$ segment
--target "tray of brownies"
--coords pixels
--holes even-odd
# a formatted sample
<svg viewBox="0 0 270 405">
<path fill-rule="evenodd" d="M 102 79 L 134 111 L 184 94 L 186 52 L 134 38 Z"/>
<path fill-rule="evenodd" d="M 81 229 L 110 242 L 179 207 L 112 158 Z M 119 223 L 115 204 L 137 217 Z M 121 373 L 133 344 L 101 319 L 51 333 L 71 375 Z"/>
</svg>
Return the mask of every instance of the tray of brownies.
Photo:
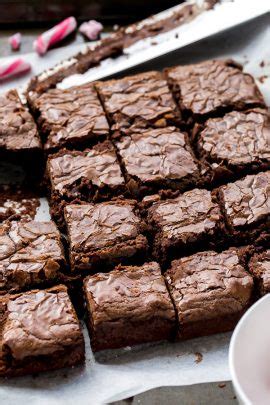
<svg viewBox="0 0 270 405">
<path fill-rule="evenodd" d="M 150 65 L 134 66 L 132 72 L 122 72 L 121 76 L 86 80 L 93 67 L 95 76 L 102 60 L 121 57 L 124 49 L 159 35 L 166 35 L 183 24 L 193 24 L 204 12 L 215 13 L 213 1 L 200 6 L 191 2 L 165 16 L 122 29 L 100 41 L 96 46 L 32 78 L 22 90 L 11 89 L 0 95 L 0 222 L 0 306 L 1 310 L 0 399 L 10 405 L 18 398 L 32 404 L 47 403 L 70 404 L 79 399 L 82 404 L 111 402 L 162 385 L 181 385 L 230 379 L 227 363 L 227 353 L 230 333 L 243 314 L 256 299 L 270 291 L 270 143 L 269 94 L 270 52 L 265 45 L 269 40 L 269 17 L 267 13 L 235 29 L 178 50 Z"/>
</svg>

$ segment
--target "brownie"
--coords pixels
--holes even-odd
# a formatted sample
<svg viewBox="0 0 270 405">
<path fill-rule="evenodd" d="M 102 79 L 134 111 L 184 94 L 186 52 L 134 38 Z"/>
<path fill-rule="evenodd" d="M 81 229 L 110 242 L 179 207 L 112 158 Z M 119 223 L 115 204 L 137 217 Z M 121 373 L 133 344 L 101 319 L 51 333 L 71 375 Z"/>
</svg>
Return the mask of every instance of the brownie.
<svg viewBox="0 0 270 405">
<path fill-rule="evenodd" d="M 26 189 L 17 185 L 0 185 L 0 223 L 7 220 L 22 219 L 34 219 L 38 208 L 40 204 L 39 196 L 33 192 Z"/>
<path fill-rule="evenodd" d="M 30 167 L 38 171 L 38 165 L 41 154 L 42 147 L 41 142 L 36 125 L 33 118 L 27 109 L 22 103 L 16 90 L 10 90 L 7 93 L 0 95 L 0 156 L 1 160 L 5 160 L 17 163 L 23 164 L 28 168 Z"/>
<path fill-rule="evenodd" d="M 254 109 L 243 112 L 239 112 L 235 111 L 228 113 L 222 118 L 210 118 L 203 127 L 197 126 L 193 133 L 196 140 L 196 144 L 198 153 L 203 162 L 210 164 L 217 178 L 240 176 L 251 173 L 259 169 L 270 169 L 270 116 L 268 110 L 258 109 Z"/>
<path fill-rule="evenodd" d="M 84 151 L 68 151 L 64 150 L 56 154 L 50 156 L 47 162 L 47 170 L 48 186 L 50 193 L 50 204 L 52 217 L 61 225 L 63 218 L 63 207 L 68 203 L 81 201 L 94 202 L 109 199 L 118 195 L 124 195 L 128 192 L 125 184 L 113 145 L 108 141 L 104 142 Z"/>
<path fill-rule="evenodd" d="M 248 175 L 242 179 L 226 185 L 219 188 L 218 193 L 228 230 L 235 244 L 236 243 L 248 243 L 258 241 L 269 234 L 270 224 L 270 170 L 253 175 Z"/>
<path fill-rule="evenodd" d="M 124 133 L 130 132 L 134 128 L 165 127 L 169 125 L 176 125 L 180 123 L 180 114 L 167 85 L 166 81 L 162 76 L 160 72 L 150 71 L 116 80 L 111 80 L 97 83 L 96 87 L 108 117 L 112 130 Z"/>
<path fill-rule="evenodd" d="M 62 61 L 54 66 L 33 77 L 30 81 L 27 87 L 27 93 L 33 91 L 40 94 L 51 88 L 57 87 L 55 85 L 73 74 L 80 74 L 84 73 L 91 68 L 97 66 L 104 60 L 108 58 L 115 57 L 123 53 L 123 46 L 124 46 L 122 29 L 88 46 L 82 51 L 67 59 Z"/>
<path fill-rule="evenodd" d="M 72 87 L 66 90 L 58 89 L 52 89 L 40 95 L 31 91 L 28 95 L 28 100 L 35 115 L 45 142 L 44 149 L 49 152 L 65 147 L 72 148 L 81 148 L 90 145 L 104 139 L 108 135 L 109 127 L 106 118 L 95 89 L 93 83 L 89 83 L 84 85 Z"/>
<path fill-rule="evenodd" d="M 233 248 L 219 253 L 213 251 L 201 252 L 188 257 L 173 261 L 171 267 L 165 274 L 165 278 L 177 313 L 178 323 L 178 339 L 184 339 L 228 331 L 232 329 L 250 304 L 252 300 L 253 290 L 253 279 L 243 266 L 240 251 Z"/>
<path fill-rule="evenodd" d="M 84 290 L 87 309 L 87 322 L 91 339 L 91 346 L 94 351 L 130 346 L 142 343 L 170 339 L 175 327 L 175 311 L 168 292 L 158 263 L 152 262 L 137 266 L 119 266 L 109 273 L 101 273 L 87 277 L 84 281 Z"/>
<path fill-rule="evenodd" d="M 176 189 L 183 190 L 203 183 L 203 174 L 198 162 L 193 154 L 186 135 L 174 127 L 166 127 L 166 128 L 138 130 L 128 135 L 122 136 L 120 140 L 115 143 L 118 151 L 125 175 L 128 188 L 136 195 L 143 195 L 156 192 L 160 189 Z"/>
<path fill-rule="evenodd" d="M 262 296 L 270 292 L 270 250 L 268 249 L 260 253 L 255 253 L 253 257 L 249 260 L 249 272 L 253 275 L 258 295 Z"/>
<path fill-rule="evenodd" d="M 45 286 L 51 283 L 55 284 L 60 277 L 60 273 L 65 270 L 66 264 L 63 248 L 61 241 L 60 234 L 55 224 L 51 221 L 46 222 L 28 221 L 14 221 L 8 222 L 8 221 L 0 225 L 0 294 L 8 292 L 15 292 L 39 286 Z"/>
<path fill-rule="evenodd" d="M 209 191 L 202 189 L 194 189 L 184 193 L 177 198 L 158 201 L 153 203 L 148 210 L 147 221 L 152 226 L 153 240 L 153 255 L 163 263 L 165 263 L 172 258 L 182 256 L 197 249 L 201 250 L 214 244 L 218 246 L 221 244 L 224 238 L 223 232 L 224 226 L 221 212 L 214 195 Z"/>
<path fill-rule="evenodd" d="M 225 112 L 232 110 L 242 110 L 251 107 L 265 107 L 263 97 L 255 83 L 254 78 L 247 73 L 243 73 L 242 66 L 231 60 L 208 60 L 197 64 L 173 67 L 165 69 L 165 74 L 171 89 L 185 118 L 193 120 L 203 120 L 209 117 L 221 115 Z"/>
<path fill-rule="evenodd" d="M 77 316 L 69 298 L 66 287 L 61 285 L 47 290 L 34 290 L 24 293 L 7 296 L 0 298 L 0 314 L 1 318 L 0 337 L 0 375 L 8 377 L 35 373 L 43 371 L 51 370 L 83 363 L 84 359 L 84 341 L 83 336 Z"/>
<path fill-rule="evenodd" d="M 142 260 L 147 252 L 148 247 L 148 243 L 144 234 L 146 231 L 146 226 L 140 217 L 136 207 L 135 201 L 121 200 L 117 201 L 105 202 L 99 204 L 71 205 L 66 206 L 64 212 L 68 236 L 71 271 L 106 271 L 106 269 L 118 263 L 127 263 Z"/>
</svg>

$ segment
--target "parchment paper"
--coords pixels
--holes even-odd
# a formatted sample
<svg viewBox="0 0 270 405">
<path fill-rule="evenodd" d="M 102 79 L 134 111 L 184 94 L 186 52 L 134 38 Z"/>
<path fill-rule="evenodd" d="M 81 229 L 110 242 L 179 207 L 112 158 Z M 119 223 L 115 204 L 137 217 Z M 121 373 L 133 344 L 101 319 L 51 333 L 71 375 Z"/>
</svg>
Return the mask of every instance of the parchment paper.
<svg viewBox="0 0 270 405">
<path fill-rule="evenodd" d="M 179 386 L 207 382 L 230 380 L 227 358 L 230 334 L 217 335 L 174 344 L 168 343 L 159 343 L 146 345 L 114 351 L 99 352 L 94 357 L 91 351 L 88 334 L 84 327 L 87 358 L 85 367 L 80 367 L 43 374 L 37 377 L 25 377 L 9 380 L 0 380 L 0 402 L 9 405 L 26 403 L 28 405 L 72 405 L 77 403 L 81 405 L 106 403 L 125 398 L 155 387 L 164 386 Z M 170 57 L 166 56 L 144 65 L 143 69 L 159 68 L 179 63 L 189 63 L 208 58 L 229 56 L 245 64 L 245 69 L 259 79 L 258 84 L 270 106 L 270 15 L 268 14 L 230 31 L 185 48 Z M 37 214 L 37 220 L 48 219 L 48 208 L 46 200 L 42 198 L 42 203 Z M 141 67 L 133 69 L 133 72 L 143 70 Z"/>
</svg>

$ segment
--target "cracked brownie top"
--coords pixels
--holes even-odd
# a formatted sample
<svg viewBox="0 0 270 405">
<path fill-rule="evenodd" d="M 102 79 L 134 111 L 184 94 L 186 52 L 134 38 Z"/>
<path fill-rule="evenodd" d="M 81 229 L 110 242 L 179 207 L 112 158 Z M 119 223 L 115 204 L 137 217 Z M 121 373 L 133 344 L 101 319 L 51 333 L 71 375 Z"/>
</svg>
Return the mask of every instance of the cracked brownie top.
<svg viewBox="0 0 270 405">
<path fill-rule="evenodd" d="M 2 337 L 2 345 L 4 353 L 8 350 L 9 354 L 14 361 L 21 361 L 36 356 L 59 354 L 68 348 L 83 344 L 83 338 L 78 319 L 75 312 L 68 295 L 66 287 L 61 286 L 45 290 L 34 290 L 26 293 L 18 294 L 9 297 L 5 306 L 5 320 L 3 324 Z"/>
<path fill-rule="evenodd" d="M 236 249 L 232 248 L 219 254 L 213 251 L 201 252 L 188 257 L 173 261 L 171 267 L 165 274 L 168 285 L 178 316 L 180 327 L 197 322 L 205 322 L 214 318 L 218 318 L 222 323 L 222 317 L 234 314 L 243 310 L 250 301 L 253 287 L 253 281 L 251 275 L 249 275 L 242 265 L 240 255 Z"/>
<path fill-rule="evenodd" d="M 35 221 L 21 222 L 13 221 L 4 223 L 0 227 L 0 291 L 18 290 L 57 278 L 58 273 L 61 267 L 65 267 L 65 258 L 59 232 L 56 226 L 53 222 L 39 222 Z"/>
<path fill-rule="evenodd" d="M 28 149 L 41 149 L 41 140 L 40 140 L 36 125 L 33 118 L 27 109 L 22 103 L 16 90 L 11 90 L 4 94 L 0 95 L 0 149 L 4 149 L 12 151 L 18 151 Z"/>
<path fill-rule="evenodd" d="M 178 66 L 171 68 L 165 69 L 165 74 L 167 75 L 168 81 L 178 100 L 180 109 L 199 116 L 210 114 L 226 109 L 233 109 L 240 110 L 248 106 L 265 106 L 263 98 L 252 76 L 242 72 L 242 66 L 231 60 L 209 60 L 193 65 Z"/>
<path fill-rule="evenodd" d="M 181 180 L 192 182 L 198 180 L 200 176 L 200 171 L 198 165 L 184 134 L 174 127 L 167 127 L 168 128 L 142 130 L 134 132 L 129 135 L 122 137 L 120 141 L 116 142 L 116 146 L 119 152 L 124 167 L 128 175 L 146 183 L 150 182 L 160 183 L 168 181 L 177 181 L 181 184 Z"/>
<path fill-rule="evenodd" d="M 113 130 L 128 131 L 130 128 L 137 127 L 141 128 L 146 127 L 164 127 L 171 124 L 177 124 L 180 120 L 180 116 L 175 103 L 167 85 L 160 72 L 151 71 L 131 76 L 129 76 L 122 79 L 103 82 L 99 82 L 96 86 L 110 120 Z"/>
<path fill-rule="evenodd" d="M 104 274 L 100 273 L 87 278 L 84 283 L 84 287 L 88 303 L 92 314 L 94 324 L 96 327 L 99 323 L 116 321 L 120 318 L 129 320 L 135 322 L 150 320 L 154 317 L 159 318 L 167 318 L 173 322 L 175 317 L 173 306 L 158 264 L 159 263 L 151 262 L 138 267 L 134 266 L 118 266 L 113 271 Z"/>
<path fill-rule="evenodd" d="M 259 109 L 255 109 L 244 112 L 232 112 L 227 114 L 222 118 L 209 119 L 206 123 L 203 130 L 198 135 L 197 145 L 200 155 L 211 163 L 219 163 L 236 166 L 239 165 L 246 165 L 259 162 L 266 162 L 270 163 L 270 117 L 267 110 Z"/>
<path fill-rule="evenodd" d="M 108 135 L 109 131 L 109 127 L 102 107 L 95 89 L 92 83 L 73 87 L 67 89 L 51 89 L 39 96 L 35 93 L 29 93 L 28 98 L 33 109 L 38 115 L 38 122 L 42 131 L 46 136 L 45 149 L 56 149 L 74 144 L 78 144 L 87 141 L 96 141 L 101 139 Z"/>
<path fill-rule="evenodd" d="M 262 172 L 255 175 L 249 175 L 233 183 L 230 183 L 224 186 L 220 187 L 219 192 L 224 208 L 225 217 L 230 228 L 237 229 L 246 226 L 251 226 L 264 219 L 270 214 L 270 171 Z"/>
</svg>

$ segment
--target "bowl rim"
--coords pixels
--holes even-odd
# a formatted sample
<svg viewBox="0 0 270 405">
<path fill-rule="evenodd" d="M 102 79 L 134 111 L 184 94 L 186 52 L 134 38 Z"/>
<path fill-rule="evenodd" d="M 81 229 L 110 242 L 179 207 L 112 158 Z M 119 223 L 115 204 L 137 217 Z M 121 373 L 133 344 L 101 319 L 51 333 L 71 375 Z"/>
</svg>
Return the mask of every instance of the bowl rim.
<svg viewBox="0 0 270 405">
<path fill-rule="evenodd" d="M 252 401 L 248 397 L 244 391 L 239 381 L 237 373 L 235 369 L 234 357 L 235 355 L 235 348 L 236 342 L 245 322 L 249 318 L 252 313 L 257 311 L 258 307 L 260 307 L 266 301 L 270 299 L 270 294 L 266 294 L 250 307 L 242 317 L 234 330 L 230 341 L 229 350 L 229 368 L 231 376 L 232 381 L 236 392 L 242 402 L 247 405 L 252 405 Z"/>
</svg>

